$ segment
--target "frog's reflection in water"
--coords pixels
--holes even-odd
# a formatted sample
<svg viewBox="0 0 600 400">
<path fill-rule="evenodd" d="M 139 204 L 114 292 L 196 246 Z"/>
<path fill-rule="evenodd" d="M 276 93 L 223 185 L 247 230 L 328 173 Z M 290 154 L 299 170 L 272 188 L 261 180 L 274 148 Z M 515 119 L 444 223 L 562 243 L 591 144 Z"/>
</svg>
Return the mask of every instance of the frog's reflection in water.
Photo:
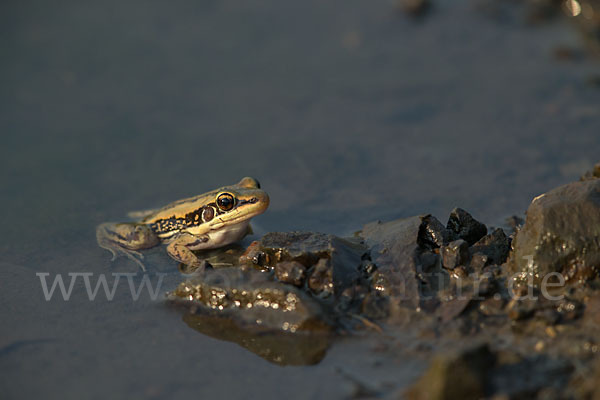
<svg viewBox="0 0 600 400">
<path fill-rule="evenodd" d="M 183 321 L 191 328 L 201 333 L 217 339 L 236 343 L 272 363 L 283 366 L 313 365 L 319 363 L 324 357 L 331 342 L 332 337 L 330 333 L 324 332 L 298 332 L 294 333 L 270 330 L 264 330 L 254 327 L 246 327 L 239 325 L 233 320 L 225 317 L 202 313 L 186 313 L 183 317 Z"/>
</svg>

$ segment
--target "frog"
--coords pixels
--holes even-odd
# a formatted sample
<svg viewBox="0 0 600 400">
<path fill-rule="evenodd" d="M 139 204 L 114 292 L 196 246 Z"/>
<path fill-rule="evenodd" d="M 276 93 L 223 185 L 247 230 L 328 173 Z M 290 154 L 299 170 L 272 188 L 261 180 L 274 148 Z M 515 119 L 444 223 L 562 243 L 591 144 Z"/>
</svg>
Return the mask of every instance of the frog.
<svg viewBox="0 0 600 400">
<path fill-rule="evenodd" d="M 134 212 L 127 214 L 134 220 L 130 222 L 105 222 L 96 227 L 96 236 L 98 245 L 112 253 L 112 262 L 119 256 L 123 256 L 133 261 L 146 271 L 141 250 L 151 248 L 161 244 L 166 244 L 166 252 L 173 259 L 190 267 L 202 267 L 203 261 L 194 252 L 200 250 L 216 249 L 237 242 L 251 232 L 250 219 L 265 212 L 270 202 L 268 194 L 262 189 L 257 179 L 250 177 L 244 177 L 238 183 L 213 190 L 200 195 L 175 201 L 161 208 Z"/>
</svg>

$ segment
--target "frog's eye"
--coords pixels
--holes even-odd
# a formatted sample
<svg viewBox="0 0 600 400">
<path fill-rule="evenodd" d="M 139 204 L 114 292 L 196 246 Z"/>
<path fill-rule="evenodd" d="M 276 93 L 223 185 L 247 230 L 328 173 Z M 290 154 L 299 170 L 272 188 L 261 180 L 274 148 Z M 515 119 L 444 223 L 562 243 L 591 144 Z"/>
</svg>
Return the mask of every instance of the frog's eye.
<svg viewBox="0 0 600 400">
<path fill-rule="evenodd" d="M 219 208 L 224 211 L 228 211 L 232 209 L 234 207 L 235 201 L 234 197 L 231 194 L 227 193 L 223 193 L 218 196 L 216 201 Z"/>
</svg>

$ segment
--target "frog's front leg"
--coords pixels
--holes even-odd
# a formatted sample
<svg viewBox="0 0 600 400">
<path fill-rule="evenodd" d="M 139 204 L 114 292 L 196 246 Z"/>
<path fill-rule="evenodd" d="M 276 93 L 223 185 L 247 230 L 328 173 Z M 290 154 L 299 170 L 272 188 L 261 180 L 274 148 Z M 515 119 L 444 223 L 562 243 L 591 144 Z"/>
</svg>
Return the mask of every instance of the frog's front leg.
<svg viewBox="0 0 600 400">
<path fill-rule="evenodd" d="M 96 232 L 97 241 L 99 246 L 110 251 L 113 254 L 112 261 L 119 255 L 125 256 L 135 262 L 145 271 L 145 267 L 141 261 L 143 255 L 135 250 L 150 248 L 157 245 L 160 241 L 158 237 L 148 225 L 140 223 L 116 223 L 111 222 L 101 224 L 97 227 Z"/>
<path fill-rule="evenodd" d="M 167 246 L 167 251 L 170 256 L 177 261 L 192 267 L 197 267 L 201 266 L 202 261 L 191 251 L 203 247 L 202 245 L 209 241 L 208 235 L 201 235 L 197 236 L 187 232 L 182 232 L 173 239 Z"/>
</svg>

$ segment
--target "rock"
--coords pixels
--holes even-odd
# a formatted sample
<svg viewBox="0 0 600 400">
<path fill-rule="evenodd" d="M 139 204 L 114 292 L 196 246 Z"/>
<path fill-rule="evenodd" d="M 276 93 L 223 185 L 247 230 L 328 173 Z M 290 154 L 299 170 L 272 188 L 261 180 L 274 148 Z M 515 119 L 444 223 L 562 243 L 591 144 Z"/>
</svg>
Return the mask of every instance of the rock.
<svg viewBox="0 0 600 400">
<path fill-rule="evenodd" d="M 508 317 L 513 320 L 517 321 L 527 319 L 533 316 L 538 308 L 539 304 L 537 300 L 531 299 L 527 299 L 519 300 L 515 298 L 511 300 L 508 304 L 506 308 Z"/>
<path fill-rule="evenodd" d="M 378 267 L 372 278 L 372 286 L 374 290 L 389 298 L 389 309 L 391 317 L 397 316 L 403 313 L 403 308 L 408 308 L 413 310 L 430 309 L 436 305 L 435 293 L 440 281 L 448 278 L 448 274 L 441 269 L 436 254 L 427 251 L 420 246 L 419 234 L 427 223 L 429 215 L 406 218 L 385 223 L 375 222 L 365 225 L 360 234 L 371 249 L 371 259 Z"/>
<path fill-rule="evenodd" d="M 254 270 L 245 271 L 236 267 L 209 269 L 180 284 L 175 291 L 168 294 L 168 299 L 172 302 L 186 307 L 193 312 L 197 310 L 203 310 L 227 316 L 243 326 L 259 326 L 265 329 L 286 331 L 293 333 L 301 331 L 328 331 L 332 325 L 331 319 L 320 304 L 306 293 L 293 286 L 271 281 L 267 274 Z"/>
<path fill-rule="evenodd" d="M 330 260 L 322 257 L 313 268 L 308 282 L 308 286 L 314 293 L 322 295 L 322 297 L 327 297 L 333 294 L 334 290 L 333 277 L 333 269 Z"/>
<path fill-rule="evenodd" d="M 442 263 L 444 268 L 452 270 L 453 269 L 460 265 L 466 265 L 470 257 L 468 244 L 464 239 L 460 239 L 449 243 L 441 248 Z"/>
<path fill-rule="evenodd" d="M 503 315 L 504 311 L 505 304 L 505 300 L 500 297 L 493 297 L 486 299 L 479 303 L 479 310 L 483 315 L 490 316 L 496 316 Z"/>
<path fill-rule="evenodd" d="M 567 323 L 580 318 L 583 315 L 584 305 L 578 301 L 570 298 L 552 299 L 548 299 L 541 293 L 534 292 L 534 296 L 521 299 L 513 298 L 507 306 L 507 314 L 510 319 L 515 320 L 524 320 L 532 317 L 544 321 L 549 325 L 553 325 L 557 323 Z"/>
<path fill-rule="evenodd" d="M 460 208 L 455 208 L 451 213 L 447 225 L 447 229 L 454 233 L 458 238 L 463 239 L 470 245 L 472 245 L 487 234 L 487 227 L 473 218 L 468 212 Z"/>
<path fill-rule="evenodd" d="M 600 180 L 596 179 L 567 184 L 535 198 L 528 209 L 526 223 L 515 237 L 509 264 L 511 271 L 517 274 L 517 278 L 539 288 L 545 276 L 551 273 L 561 273 L 567 282 L 590 279 L 597 275 L 596 269 L 600 264 Z"/>
<path fill-rule="evenodd" d="M 495 357 L 486 344 L 439 355 L 435 357 L 426 371 L 412 387 L 406 393 L 407 398 L 413 400 L 478 399 L 485 397 L 489 371 L 494 367 Z"/>
<path fill-rule="evenodd" d="M 372 319 L 381 319 L 389 317 L 390 311 L 389 297 L 382 296 L 375 292 L 372 292 L 367 295 L 362 303 L 361 312 L 365 317 Z"/>
<path fill-rule="evenodd" d="M 443 324 L 454 319 L 460 315 L 467 307 L 471 303 L 472 297 L 472 293 L 467 293 L 459 297 L 455 297 L 447 301 L 443 301 L 437 311 L 438 317 Z"/>
<path fill-rule="evenodd" d="M 478 296 L 487 296 L 493 293 L 497 289 L 498 283 L 491 272 L 484 272 L 476 277 L 478 278 L 474 280 L 475 289 Z"/>
<path fill-rule="evenodd" d="M 587 172 L 583 175 L 581 176 L 580 180 L 582 181 L 596 179 L 600 178 L 600 162 L 596 164 L 595 164 L 592 170 Z"/>
<path fill-rule="evenodd" d="M 294 261 L 290 261 L 286 262 L 281 262 L 275 265 L 275 275 L 277 279 L 281 282 L 288 283 L 293 285 L 299 287 L 303 285 L 306 277 L 306 267 L 298 262 Z"/>
<path fill-rule="evenodd" d="M 568 322 L 577 319 L 583 315 L 584 308 L 583 304 L 573 299 L 564 298 L 556 302 L 555 307 L 556 312 L 559 314 L 561 322 Z"/>
<path fill-rule="evenodd" d="M 322 288 L 315 291 L 320 293 L 331 284 L 331 292 L 337 298 L 347 288 L 352 286 L 363 277 L 364 269 L 364 256 L 368 253 L 368 249 L 360 243 L 327 234 L 311 232 L 273 232 L 267 234 L 249 247 L 247 251 L 240 259 L 240 263 L 262 270 L 268 270 L 275 269 L 277 275 L 277 264 L 284 262 L 293 262 L 298 263 L 305 267 L 308 278 L 314 288 L 318 281 Z"/>
<path fill-rule="evenodd" d="M 511 242 L 502 229 L 498 228 L 491 233 L 482 238 L 472 246 L 471 251 L 474 253 L 480 253 L 487 256 L 487 262 L 497 265 L 501 265 L 507 260 L 510 250 L 510 244 Z"/>
<path fill-rule="evenodd" d="M 592 326 L 600 326 L 600 293 L 595 293 L 594 295 L 589 297 L 586 302 L 585 307 L 584 317 L 586 321 Z"/>
<path fill-rule="evenodd" d="M 241 255 L 239 259 L 239 263 L 243 265 L 250 265 L 255 268 L 261 270 L 268 270 L 271 263 L 271 260 L 268 254 L 263 251 L 261 245 L 259 241 L 253 241 L 248 247 L 245 252 Z"/>
<path fill-rule="evenodd" d="M 453 232 L 449 231 L 438 219 L 430 215 L 423 217 L 419 233 L 419 243 L 421 247 L 432 249 L 441 247 L 453 239 Z"/>
<path fill-rule="evenodd" d="M 483 270 L 488 264 L 488 260 L 489 260 L 488 256 L 482 253 L 478 252 L 476 252 L 471 256 L 471 260 L 469 264 L 472 270 L 476 271 L 478 272 Z"/>
<path fill-rule="evenodd" d="M 394 307 L 401 304 L 408 305 L 415 308 L 419 306 L 419 289 L 416 277 L 416 272 L 420 250 L 417 240 L 422 222 L 422 217 L 419 216 L 385 223 L 377 222 L 370 223 L 364 226 L 360 234 L 371 249 L 371 257 L 378 267 L 373 278 L 375 289 L 393 299 L 390 306 Z"/>
</svg>

